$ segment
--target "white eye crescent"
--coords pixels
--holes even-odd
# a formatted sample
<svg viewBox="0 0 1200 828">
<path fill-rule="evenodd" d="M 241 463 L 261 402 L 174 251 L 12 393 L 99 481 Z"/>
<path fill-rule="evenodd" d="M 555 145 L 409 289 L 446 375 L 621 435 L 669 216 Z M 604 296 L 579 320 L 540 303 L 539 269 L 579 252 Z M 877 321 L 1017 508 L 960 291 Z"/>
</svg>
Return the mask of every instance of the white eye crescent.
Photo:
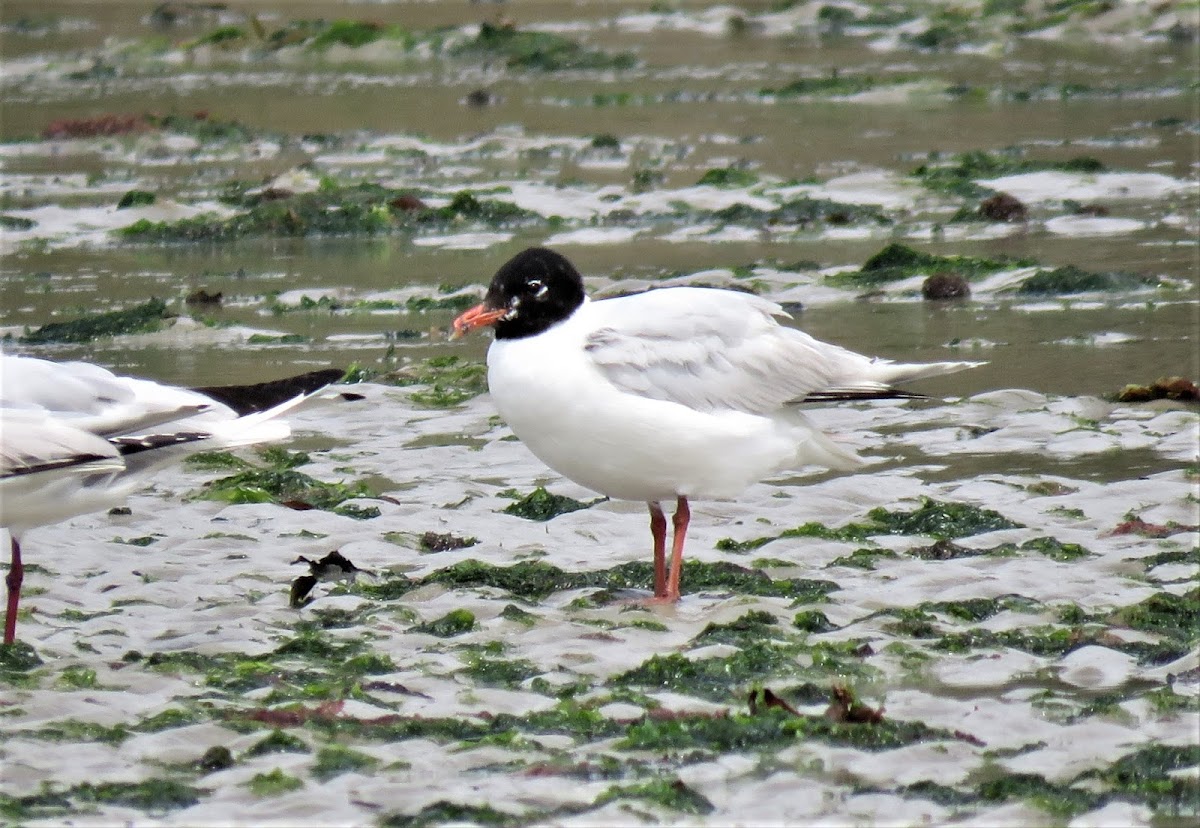
<svg viewBox="0 0 1200 828">
<path fill-rule="evenodd" d="M 548 286 L 540 279 L 532 279 L 527 283 L 535 298 L 540 298 L 544 296 L 548 290 Z"/>
</svg>

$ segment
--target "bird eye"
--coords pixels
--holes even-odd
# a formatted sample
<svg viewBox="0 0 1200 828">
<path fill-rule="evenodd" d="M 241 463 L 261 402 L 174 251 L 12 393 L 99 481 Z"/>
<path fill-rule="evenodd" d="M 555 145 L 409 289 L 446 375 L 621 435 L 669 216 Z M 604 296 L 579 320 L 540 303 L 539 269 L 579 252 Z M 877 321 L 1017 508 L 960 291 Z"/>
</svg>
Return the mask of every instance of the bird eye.
<svg viewBox="0 0 1200 828">
<path fill-rule="evenodd" d="M 543 281 L 539 279 L 530 279 L 527 283 L 528 290 L 535 297 L 539 298 L 547 292 L 547 287 Z"/>
</svg>

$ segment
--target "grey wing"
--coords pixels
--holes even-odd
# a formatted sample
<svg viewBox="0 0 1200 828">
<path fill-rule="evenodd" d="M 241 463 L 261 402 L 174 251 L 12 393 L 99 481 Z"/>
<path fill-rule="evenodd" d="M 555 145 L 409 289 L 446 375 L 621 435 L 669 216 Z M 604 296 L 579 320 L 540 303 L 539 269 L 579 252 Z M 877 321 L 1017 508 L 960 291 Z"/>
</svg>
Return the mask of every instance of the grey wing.
<svg viewBox="0 0 1200 828">
<path fill-rule="evenodd" d="M 119 376 L 99 366 L 79 362 L 57 363 L 26 356 L 0 355 L 0 408 L 44 412 L 82 430 L 105 436 L 131 433 L 223 406 L 194 392 L 139 379 Z"/>
<path fill-rule="evenodd" d="M 119 471 L 125 467 L 117 448 L 105 439 L 63 423 L 43 413 L 0 409 L 0 479 L 60 469 L 79 467 L 85 471 Z"/>
<path fill-rule="evenodd" d="M 834 386 L 847 361 L 868 363 L 868 359 L 780 325 L 775 316 L 787 315 L 774 303 L 748 294 L 700 288 L 670 288 L 594 303 L 598 324 L 586 338 L 584 348 L 601 374 L 622 391 L 650 398 L 675 402 L 699 410 L 735 410 L 764 414 Z"/>
</svg>

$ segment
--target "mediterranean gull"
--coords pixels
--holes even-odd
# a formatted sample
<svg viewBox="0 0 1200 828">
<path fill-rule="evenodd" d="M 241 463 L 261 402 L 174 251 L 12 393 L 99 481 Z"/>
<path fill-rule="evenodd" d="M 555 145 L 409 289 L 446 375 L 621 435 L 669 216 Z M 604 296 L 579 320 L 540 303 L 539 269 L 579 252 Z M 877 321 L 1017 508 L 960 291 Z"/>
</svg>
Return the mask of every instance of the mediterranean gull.
<svg viewBox="0 0 1200 828">
<path fill-rule="evenodd" d="M 342 372 L 332 369 L 259 385 L 204 389 L 205 393 L 114 374 L 99 366 L 81 362 L 57 363 L 30 357 L 0 354 L 0 523 L 10 534 L 11 559 L 6 581 L 8 596 L 4 644 L 13 642 L 23 574 L 20 537 L 30 529 L 114 506 L 143 484 L 151 471 L 198 448 L 238 446 L 286 438 L 291 430 L 280 416 L 340 377 Z"/>
<path fill-rule="evenodd" d="M 804 402 L 918 396 L 894 389 L 894 383 L 952 373 L 982 364 L 976 362 L 900 363 L 864 356 L 779 324 L 777 317 L 788 315 L 775 303 L 754 295 L 722 289 L 675 287 L 597 301 L 587 298 L 580 274 L 564 256 L 544 248 L 530 248 L 516 255 L 495 273 L 483 302 L 454 320 L 454 338 L 482 326 L 493 326 L 496 335 L 487 355 L 489 389 L 497 408 L 517 437 L 544 463 L 567 478 L 616 499 L 647 501 L 653 538 L 655 603 L 679 600 L 683 550 L 692 498 L 733 498 L 752 483 L 784 470 L 811 464 L 847 471 L 864 463 L 849 447 L 839 445 L 807 421 L 795 406 Z M 666 562 L 666 518 L 661 501 L 675 499 L 670 569 Z"/>
</svg>

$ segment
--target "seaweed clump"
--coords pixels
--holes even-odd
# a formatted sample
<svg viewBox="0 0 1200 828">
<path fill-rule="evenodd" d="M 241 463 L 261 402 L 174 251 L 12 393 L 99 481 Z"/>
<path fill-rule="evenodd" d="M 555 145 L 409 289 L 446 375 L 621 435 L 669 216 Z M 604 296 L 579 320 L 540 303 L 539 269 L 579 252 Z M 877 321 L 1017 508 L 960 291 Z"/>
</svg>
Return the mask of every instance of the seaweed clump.
<svg viewBox="0 0 1200 828">
<path fill-rule="evenodd" d="M 862 222 L 869 222 L 881 225 L 889 224 L 891 220 L 876 206 L 845 203 L 831 200 L 802 197 L 787 202 L 772 210 L 764 210 L 741 203 L 737 203 L 711 212 L 708 216 L 715 220 L 754 225 L 792 225 L 809 226 L 821 222 L 837 227 Z M 719 186 L 738 186 L 731 183 L 727 184 L 717 183 L 723 181 L 736 181 L 735 176 L 726 175 L 729 170 L 710 170 L 699 183 L 707 183 Z"/>
<path fill-rule="evenodd" d="M 871 536 L 885 534 L 928 535 L 943 543 L 958 538 L 1009 528 L 1020 528 L 1021 524 L 1012 522 L 996 511 L 961 503 L 939 501 L 925 497 L 916 509 L 908 511 L 890 511 L 882 507 L 873 508 L 867 515 L 868 521 L 863 523 L 852 522 L 841 527 L 831 528 L 817 522 L 811 522 L 786 530 L 775 536 L 766 536 L 740 541 L 729 538 L 720 539 L 715 546 L 719 550 L 740 553 L 748 552 L 778 539 L 798 537 L 808 537 L 849 542 L 869 541 Z M 857 553 L 860 558 L 881 555 L 870 550 L 861 550 Z M 1069 555 L 1073 550 L 1064 551 L 1056 548 L 1054 552 Z M 955 557 L 952 553 L 941 557 Z"/>
<path fill-rule="evenodd" d="M 25 344 L 70 343 L 86 343 L 105 336 L 151 333 L 162 329 L 164 321 L 170 317 L 165 302 L 155 297 L 144 303 L 125 310 L 111 311 L 88 315 L 64 322 L 49 323 L 24 334 L 19 341 Z"/>
<path fill-rule="evenodd" d="M 1099 160 L 1086 156 L 1060 161 L 1029 159 L 1014 153 L 998 154 L 976 151 L 955 155 L 949 163 L 942 164 L 936 163 L 923 164 L 914 170 L 913 174 L 926 188 L 969 198 L 984 198 L 994 195 L 994 191 L 974 182 L 1011 175 L 1050 170 L 1085 173 L 1095 173 L 1103 171 L 1105 167 Z"/>
<path fill-rule="evenodd" d="M 1002 270 L 1033 266 L 1033 261 L 1007 258 L 991 259 L 963 256 L 943 256 L 922 252 L 902 244 L 892 243 L 868 259 L 858 271 L 833 274 L 825 278 L 832 285 L 860 288 L 872 287 L 924 274 L 952 274 L 968 280 L 976 279 Z"/>
<path fill-rule="evenodd" d="M 861 93 L 877 87 L 882 82 L 869 75 L 847 74 L 835 71 L 821 77 L 802 77 L 776 88 L 767 87 L 760 90 L 760 94 L 764 96 L 792 97 L 799 96 L 846 96 Z M 832 7 L 821 8 L 822 13 Z"/>
<path fill-rule="evenodd" d="M 1154 276 L 1121 272 L 1103 272 L 1087 271 L 1072 264 L 1048 270 L 1040 270 L 1023 281 L 1016 292 L 1022 295 L 1055 295 L 1105 291 L 1126 290 L 1159 286 L 1160 280 Z"/>
<path fill-rule="evenodd" d="M 586 503 L 563 495 L 552 494 L 543 487 L 537 487 L 536 489 L 505 508 L 502 512 L 531 520 L 544 522 L 563 514 L 583 509 L 602 501 L 603 498 Z"/>
<path fill-rule="evenodd" d="M 556 591 L 590 588 L 611 591 L 638 588 L 649 589 L 654 579 L 650 562 L 628 562 L 606 570 L 570 572 L 540 561 L 522 561 L 505 568 L 473 559 L 467 559 L 431 573 L 418 582 L 399 577 L 382 583 L 362 585 L 360 592 L 382 599 L 399 597 L 417 586 L 437 583 L 459 588 L 484 587 L 503 589 L 520 598 L 538 602 Z M 693 589 L 725 589 L 744 595 L 775 596 L 806 602 L 817 601 L 838 588 L 832 582 L 820 580 L 790 579 L 772 579 L 763 572 L 721 562 L 713 563 L 685 561 L 682 579 Z"/>
<path fill-rule="evenodd" d="M 277 452 L 269 450 L 262 454 L 270 465 L 265 467 L 244 463 L 236 473 L 205 484 L 200 497 L 234 504 L 257 503 L 276 503 L 297 510 L 322 509 L 358 519 L 377 517 L 381 512 L 376 507 L 363 508 L 343 503 L 350 499 L 375 497 L 374 492 L 362 481 L 351 484 L 321 481 L 296 470 L 296 466 L 309 462 L 305 453 Z M 214 461 L 223 459 L 218 455 Z"/>
<path fill-rule="evenodd" d="M 547 32 L 522 31 L 511 25 L 499 25 L 483 22 L 475 39 L 455 47 L 453 53 L 463 55 L 474 53 L 504 58 L 509 68 L 548 71 L 592 69 L 628 69 L 636 64 L 636 57 L 630 52 L 611 53 L 600 50 L 590 50 L 567 38 Z"/>
<path fill-rule="evenodd" d="M 316 235 L 375 235 L 424 227 L 447 228 L 459 222 L 470 221 L 497 227 L 540 218 L 537 214 L 507 202 L 478 198 L 468 191 L 458 192 L 446 206 L 409 208 L 411 193 L 366 183 L 342 186 L 332 182 L 311 193 L 279 193 L 277 198 L 265 199 L 243 195 L 233 199 L 242 210 L 228 217 L 204 214 L 175 221 L 155 222 L 143 219 L 117 231 L 125 238 L 136 241 L 165 242 L 226 241 L 252 236 L 302 237 Z"/>
<path fill-rule="evenodd" d="M 403 367 L 388 375 L 373 380 L 401 387 L 424 386 L 413 390 L 410 395 L 411 401 L 421 407 L 438 409 L 455 407 L 487 391 L 487 368 L 483 363 L 463 360 L 454 355 L 433 357 L 416 364 Z"/>
</svg>

